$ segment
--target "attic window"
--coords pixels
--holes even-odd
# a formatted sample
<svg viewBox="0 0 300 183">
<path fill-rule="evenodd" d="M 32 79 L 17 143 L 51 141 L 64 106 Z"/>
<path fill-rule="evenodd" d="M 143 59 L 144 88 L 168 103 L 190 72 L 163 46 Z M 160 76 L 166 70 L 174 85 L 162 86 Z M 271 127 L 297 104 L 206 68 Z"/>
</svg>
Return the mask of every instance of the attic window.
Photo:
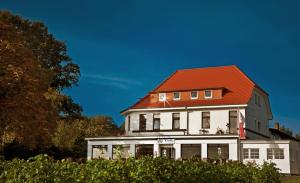
<svg viewBox="0 0 300 183">
<path fill-rule="evenodd" d="M 180 100 L 180 92 L 174 92 L 173 95 L 173 100 Z"/>
<path fill-rule="evenodd" d="M 212 98 L 212 90 L 205 90 L 204 92 L 205 96 L 205 99 L 209 99 Z"/>
<path fill-rule="evenodd" d="M 198 97 L 198 92 L 196 91 L 191 91 L 191 99 L 197 99 Z"/>
<path fill-rule="evenodd" d="M 159 93 L 159 101 L 166 101 L 166 93 Z"/>
</svg>

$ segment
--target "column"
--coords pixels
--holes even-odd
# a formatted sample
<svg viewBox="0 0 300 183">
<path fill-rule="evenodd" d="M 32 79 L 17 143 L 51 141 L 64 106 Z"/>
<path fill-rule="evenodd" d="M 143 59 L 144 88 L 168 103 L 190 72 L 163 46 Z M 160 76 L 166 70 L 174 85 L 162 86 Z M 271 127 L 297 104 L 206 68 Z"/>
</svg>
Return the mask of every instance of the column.
<svg viewBox="0 0 300 183">
<path fill-rule="evenodd" d="M 160 155 L 159 148 L 159 144 L 154 144 L 153 149 L 153 157 L 159 157 Z"/>
<path fill-rule="evenodd" d="M 135 144 L 130 144 L 130 155 L 131 157 L 135 157 Z"/>
<path fill-rule="evenodd" d="M 207 144 L 201 144 L 201 158 L 203 159 L 207 159 Z"/>
<path fill-rule="evenodd" d="M 92 144 L 91 146 L 90 141 L 88 141 L 87 152 L 87 160 L 91 160 L 92 158 Z"/>
<path fill-rule="evenodd" d="M 181 144 L 174 144 L 173 146 L 175 149 L 175 159 L 180 159 L 181 157 Z"/>
<path fill-rule="evenodd" d="M 112 159 L 112 144 L 108 144 L 107 147 L 107 151 L 109 159 Z"/>
<path fill-rule="evenodd" d="M 230 144 L 229 145 L 229 159 L 232 160 L 238 160 L 238 147 L 237 143 L 232 143 Z"/>
</svg>

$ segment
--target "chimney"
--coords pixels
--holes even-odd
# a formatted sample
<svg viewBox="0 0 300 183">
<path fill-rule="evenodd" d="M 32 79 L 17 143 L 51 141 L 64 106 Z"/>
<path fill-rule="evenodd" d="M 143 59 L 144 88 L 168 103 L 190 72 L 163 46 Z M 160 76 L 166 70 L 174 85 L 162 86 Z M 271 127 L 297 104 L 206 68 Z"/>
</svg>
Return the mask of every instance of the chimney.
<svg viewBox="0 0 300 183">
<path fill-rule="evenodd" d="M 275 122 L 274 125 L 274 129 L 279 130 L 279 122 Z"/>
</svg>

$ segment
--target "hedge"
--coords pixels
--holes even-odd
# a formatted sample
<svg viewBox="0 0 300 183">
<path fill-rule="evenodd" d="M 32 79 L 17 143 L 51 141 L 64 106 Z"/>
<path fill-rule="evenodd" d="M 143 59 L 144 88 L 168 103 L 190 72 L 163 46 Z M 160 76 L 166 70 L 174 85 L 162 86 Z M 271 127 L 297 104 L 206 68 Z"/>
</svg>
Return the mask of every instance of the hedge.
<svg viewBox="0 0 300 183">
<path fill-rule="evenodd" d="M 125 160 L 115 160 L 117 161 L 99 159 L 82 163 L 78 163 L 65 160 L 56 161 L 45 155 L 40 155 L 26 160 L 15 159 L 11 161 L 0 161 L 0 182 L 15 183 L 25 182 L 36 183 L 50 183 L 54 182 L 63 183 L 83 182 L 102 183 L 124 183 L 131 182 L 135 183 L 139 182 L 148 183 L 152 182 L 175 183 L 188 182 L 229 183 L 233 182 L 248 183 L 273 183 L 280 182 L 281 176 L 274 164 L 264 163 L 261 167 L 254 164 L 244 164 L 235 162 L 227 163 L 222 165 L 206 163 L 198 159 L 193 159 L 185 161 L 178 161 L 161 158 L 144 157 L 140 159 L 136 160 L 132 158 Z"/>
</svg>

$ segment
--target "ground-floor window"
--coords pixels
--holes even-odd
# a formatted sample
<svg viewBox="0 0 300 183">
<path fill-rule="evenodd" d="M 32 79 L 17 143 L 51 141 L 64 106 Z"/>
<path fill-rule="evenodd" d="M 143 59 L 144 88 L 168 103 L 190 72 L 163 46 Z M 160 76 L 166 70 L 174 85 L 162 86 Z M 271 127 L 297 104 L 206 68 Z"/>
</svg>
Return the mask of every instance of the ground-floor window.
<svg viewBox="0 0 300 183">
<path fill-rule="evenodd" d="M 201 144 L 182 144 L 181 147 L 181 155 L 182 159 L 189 159 L 195 157 L 201 158 Z"/>
<path fill-rule="evenodd" d="M 92 148 L 92 159 L 97 159 L 101 158 L 108 159 L 109 155 L 108 157 L 107 149 L 107 145 L 93 145 Z"/>
<path fill-rule="evenodd" d="M 229 159 L 229 145 L 227 144 L 208 144 L 207 146 L 208 150 L 207 151 L 207 155 L 209 159 Z"/>
<path fill-rule="evenodd" d="M 284 159 L 284 149 L 282 148 L 268 148 L 267 151 L 267 159 Z"/>
<path fill-rule="evenodd" d="M 130 156 L 130 145 L 113 145 L 112 148 L 113 153 L 112 158 L 112 159 L 125 158 L 129 158 Z"/>
<path fill-rule="evenodd" d="M 169 159 L 175 159 L 175 148 L 172 146 L 160 146 L 160 155 L 163 157 L 165 157 Z"/>
<path fill-rule="evenodd" d="M 137 144 L 135 147 L 136 151 L 135 152 L 135 157 L 138 158 L 142 157 L 143 156 L 153 156 L 153 144 Z"/>
<path fill-rule="evenodd" d="M 243 158 L 246 159 L 259 159 L 259 149 L 257 148 L 244 148 L 243 151 Z"/>
</svg>

